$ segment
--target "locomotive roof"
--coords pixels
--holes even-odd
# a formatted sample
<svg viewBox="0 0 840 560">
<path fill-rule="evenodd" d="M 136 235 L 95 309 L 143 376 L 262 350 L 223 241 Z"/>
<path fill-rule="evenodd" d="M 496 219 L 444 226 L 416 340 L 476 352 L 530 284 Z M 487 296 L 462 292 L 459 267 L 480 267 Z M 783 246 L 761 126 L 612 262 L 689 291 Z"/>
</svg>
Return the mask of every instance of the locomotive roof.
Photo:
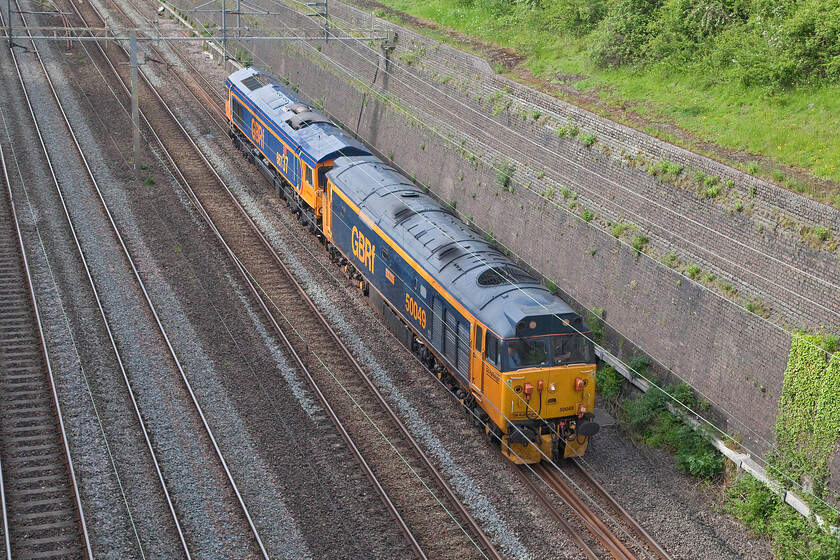
<svg viewBox="0 0 840 560">
<path fill-rule="evenodd" d="M 234 88 L 248 99 L 261 115 L 273 123 L 280 134 L 293 146 L 298 146 L 301 157 L 312 168 L 318 163 L 334 159 L 342 155 L 366 155 L 370 154 L 366 147 L 333 123 L 319 111 L 311 107 L 287 88 L 278 83 L 277 78 L 252 67 L 235 72 L 228 77 L 226 86 Z"/>
<path fill-rule="evenodd" d="M 338 158 L 328 176 L 369 219 L 374 222 L 484 324 L 502 338 L 549 333 L 587 331 L 586 327 L 579 323 L 570 328 L 567 320 L 578 317 L 569 306 L 467 226 L 447 208 L 442 206 L 388 165 L 371 156 L 362 158 Z M 537 317 L 541 317 L 539 332 L 523 332 L 524 324 Z"/>
</svg>

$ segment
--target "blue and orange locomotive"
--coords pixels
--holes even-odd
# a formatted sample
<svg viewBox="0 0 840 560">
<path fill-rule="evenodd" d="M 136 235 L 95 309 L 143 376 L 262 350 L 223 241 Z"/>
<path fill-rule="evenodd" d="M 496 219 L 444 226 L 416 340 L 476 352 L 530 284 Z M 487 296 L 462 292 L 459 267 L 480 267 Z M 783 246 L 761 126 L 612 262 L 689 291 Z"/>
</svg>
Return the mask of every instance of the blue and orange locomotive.
<svg viewBox="0 0 840 560">
<path fill-rule="evenodd" d="M 226 82 L 227 96 L 226 111 L 234 144 L 249 158 L 306 225 L 322 239 L 333 257 L 344 264 L 399 339 L 450 385 L 486 428 L 500 438 L 503 453 L 517 464 L 582 455 L 599 426 L 594 421 L 595 357 L 589 329 L 569 306 L 468 227 L 461 220 L 388 165 L 372 155 L 368 149 L 267 74 L 251 67 L 231 74 Z"/>
</svg>

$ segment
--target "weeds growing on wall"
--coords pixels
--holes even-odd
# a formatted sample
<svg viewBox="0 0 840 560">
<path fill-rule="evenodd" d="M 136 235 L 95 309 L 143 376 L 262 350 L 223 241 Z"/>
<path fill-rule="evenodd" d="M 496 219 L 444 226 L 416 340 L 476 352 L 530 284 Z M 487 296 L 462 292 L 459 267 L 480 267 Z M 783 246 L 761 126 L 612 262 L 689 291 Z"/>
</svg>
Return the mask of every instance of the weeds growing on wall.
<svg viewBox="0 0 840 560">
<path fill-rule="evenodd" d="M 826 496 L 829 465 L 840 431 L 840 355 L 837 351 L 837 337 L 800 334 L 794 334 L 784 380 L 775 430 L 777 452 L 770 458 L 771 472 L 776 471 L 778 481 L 788 487 L 799 485 L 809 488 L 813 494 L 807 495 L 799 489 L 794 488 L 829 525 L 838 525 L 837 513 L 823 505 L 820 500 Z M 748 475 L 743 475 L 729 491 L 727 508 L 757 533 L 768 535 L 772 540 L 776 557 L 781 559 L 810 558 L 840 559 L 840 540 L 826 533 L 814 523 L 801 517 L 761 484 Z"/>
<path fill-rule="evenodd" d="M 840 354 L 835 353 L 828 360 L 822 336 L 798 334 L 793 337 L 792 346 L 786 370 L 775 431 L 779 455 L 773 465 L 798 482 L 805 476 L 814 481 L 824 481 L 828 475 L 828 461 L 835 447 L 840 427 Z"/>
<path fill-rule="evenodd" d="M 599 344 L 603 341 L 605 332 L 604 329 L 604 323 L 603 318 L 604 312 L 604 308 L 592 308 L 587 317 L 586 323 L 591 330 L 594 343 Z"/>
</svg>

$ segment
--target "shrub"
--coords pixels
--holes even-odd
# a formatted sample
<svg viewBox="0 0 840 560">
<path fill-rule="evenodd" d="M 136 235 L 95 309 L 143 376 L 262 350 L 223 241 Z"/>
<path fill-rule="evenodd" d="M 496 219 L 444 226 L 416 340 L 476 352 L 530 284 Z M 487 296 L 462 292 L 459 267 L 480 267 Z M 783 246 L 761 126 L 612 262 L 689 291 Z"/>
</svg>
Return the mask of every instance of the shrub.
<svg viewBox="0 0 840 560">
<path fill-rule="evenodd" d="M 780 497 L 751 475 L 743 473 L 727 491 L 725 507 L 728 512 L 742 521 L 756 534 L 770 536 L 777 558 L 789 559 L 802 558 L 803 549 L 809 551 L 807 558 L 835 559 L 839 556 L 836 536 L 821 529 L 801 516 L 781 501 Z"/>
<path fill-rule="evenodd" d="M 594 217 L 594 214 L 588 209 L 584 209 L 582 212 L 581 216 L 583 220 L 587 222 L 591 222 Z"/>
<path fill-rule="evenodd" d="M 638 255 L 643 252 L 649 240 L 647 235 L 642 234 L 636 234 L 631 243 L 633 249 L 635 254 Z"/>
<path fill-rule="evenodd" d="M 592 61 L 601 67 L 614 67 L 632 64 L 642 60 L 646 51 L 645 46 L 654 30 L 654 24 L 660 3 L 646 0 L 613 0 L 609 5 L 608 13 L 599 23 L 597 28 L 590 36 L 592 42 L 589 53 Z"/>
<path fill-rule="evenodd" d="M 702 191 L 703 196 L 707 198 L 714 198 L 720 193 L 722 186 L 720 183 L 720 177 L 702 174 L 703 176 L 701 186 L 704 187 Z"/>
<path fill-rule="evenodd" d="M 692 264 L 686 269 L 686 273 L 691 279 L 695 279 L 696 280 L 699 276 L 701 272 L 701 269 L 696 265 Z"/>
<path fill-rule="evenodd" d="M 675 177 L 681 174 L 684 168 L 682 165 L 666 160 L 661 160 L 649 170 L 649 173 L 655 176 L 661 176 L 666 179 L 671 177 Z"/>
<path fill-rule="evenodd" d="M 677 254 L 673 253 L 673 252 L 662 258 L 662 263 L 671 268 L 679 267 L 680 261 L 676 255 Z"/>
<path fill-rule="evenodd" d="M 829 237 L 829 231 L 826 227 L 820 226 L 814 227 L 814 234 L 817 239 L 822 242 L 826 241 Z"/>
<path fill-rule="evenodd" d="M 766 318 L 770 317 L 770 309 L 761 299 L 757 298 L 747 302 L 745 305 L 745 309 L 750 312 L 761 317 Z"/>
<path fill-rule="evenodd" d="M 516 168 L 514 163 L 509 161 L 502 161 L 496 170 L 496 180 L 498 185 L 502 188 L 506 190 L 511 186 L 512 178 Z"/>
<path fill-rule="evenodd" d="M 579 37 L 592 31 L 607 13 L 607 0 L 556 0 L 550 3 L 544 3 L 543 15 L 549 28 L 563 32 L 567 32 Z"/>
<path fill-rule="evenodd" d="M 586 147 L 591 147 L 595 143 L 596 139 L 595 135 L 591 133 L 587 132 L 581 136 L 581 140 L 582 144 Z"/>
<path fill-rule="evenodd" d="M 618 238 L 629 228 L 628 224 L 620 222 L 613 225 L 610 232 L 613 237 Z"/>
<path fill-rule="evenodd" d="M 654 447 L 669 449 L 675 453 L 677 467 L 682 471 L 699 477 L 710 478 L 719 476 L 722 472 L 725 459 L 702 434 L 697 432 L 680 418 L 670 413 L 667 407 L 671 393 L 678 402 L 691 403 L 693 398 L 690 388 L 683 382 L 681 385 L 666 387 L 664 390 L 654 386 L 639 399 L 624 402 L 624 416 L 630 428 L 646 443 Z"/>
<path fill-rule="evenodd" d="M 621 394 L 623 377 L 611 366 L 606 365 L 596 372 L 596 388 L 603 398 L 613 402 L 617 401 Z"/>
</svg>

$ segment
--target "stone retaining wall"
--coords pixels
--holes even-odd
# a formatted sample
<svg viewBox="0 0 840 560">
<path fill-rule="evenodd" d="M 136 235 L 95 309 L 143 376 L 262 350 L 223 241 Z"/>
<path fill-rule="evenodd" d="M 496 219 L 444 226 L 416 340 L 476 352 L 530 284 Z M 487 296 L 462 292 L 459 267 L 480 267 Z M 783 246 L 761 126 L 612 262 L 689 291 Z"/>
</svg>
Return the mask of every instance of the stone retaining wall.
<svg viewBox="0 0 840 560">
<path fill-rule="evenodd" d="M 724 430 L 740 435 L 747 449 L 762 456 L 771 448 L 777 407 L 791 339 L 789 329 L 825 327 L 835 333 L 840 325 L 840 277 L 835 239 L 840 235 L 840 212 L 708 158 L 700 156 L 540 93 L 494 73 L 487 62 L 333 1 L 329 4 L 334 27 L 396 34 L 395 49 L 387 52 L 379 42 L 282 43 L 250 42 L 255 64 L 287 79 L 307 97 L 443 201 L 454 204 L 461 215 L 539 273 L 552 280 L 579 310 L 602 308 L 611 332 L 619 333 L 606 344 L 612 352 L 629 360 L 637 347 L 657 361 L 660 374 L 671 380 L 684 379 L 714 406 Z M 661 159 L 686 168 L 677 180 L 662 181 L 648 171 Z M 716 196 L 704 197 L 692 178 L 696 171 L 718 177 L 722 188 Z M 290 28 L 312 28 L 312 19 L 289 11 L 282 23 Z M 512 188 L 502 188 L 498 169 L 514 164 Z M 649 239 L 640 255 L 629 245 L 642 233 Z M 618 222 L 628 226 L 618 239 L 611 233 Z M 815 234 L 821 226 L 831 233 L 823 242 Z M 263 28 L 277 28 L 277 22 L 264 18 Z M 593 134 L 589 148 L 582 140 Z M 748 301 L 758 313 L 747 312 Z"/>
</svg>

